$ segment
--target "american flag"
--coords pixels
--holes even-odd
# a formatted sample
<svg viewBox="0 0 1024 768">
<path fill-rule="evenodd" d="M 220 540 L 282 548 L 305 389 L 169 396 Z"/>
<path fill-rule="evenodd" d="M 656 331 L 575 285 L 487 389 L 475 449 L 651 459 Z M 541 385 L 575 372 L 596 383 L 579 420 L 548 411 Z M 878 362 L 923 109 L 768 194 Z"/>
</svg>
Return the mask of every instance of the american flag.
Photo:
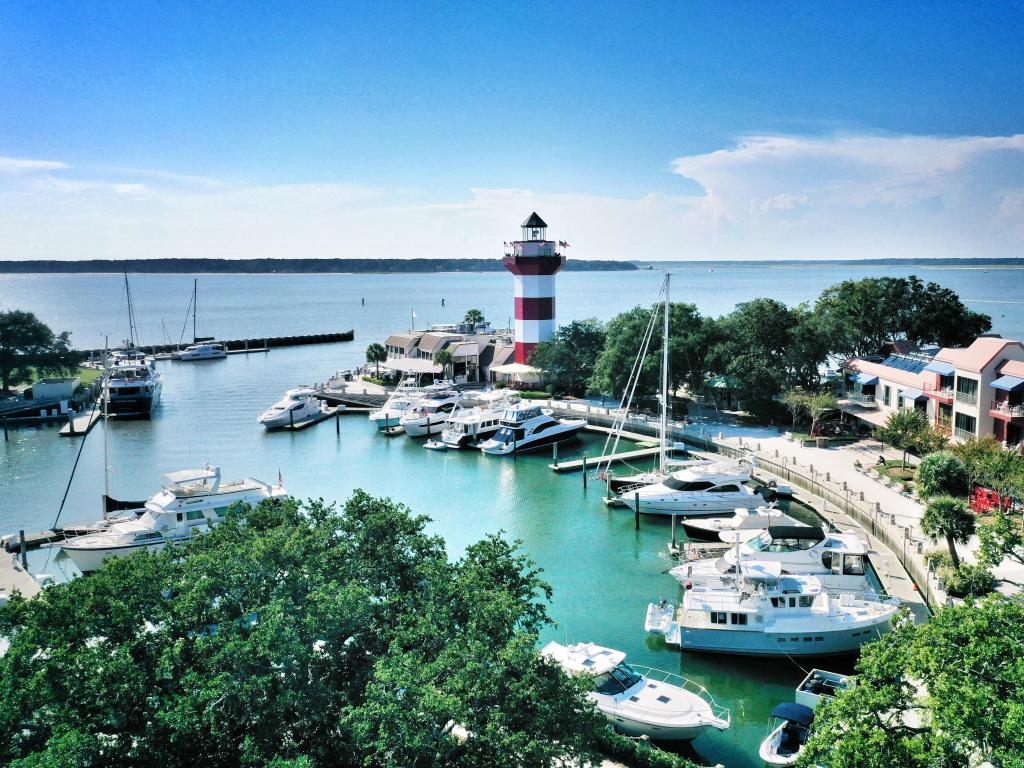
<svg viewBox="0 0 1024 768">
<path fill-rule="evenodd" d="M 559 246 L 562 247 L 566 248 L 571 247 L 569 243 L 565 241 L 558 241 Z"/>
</svg>

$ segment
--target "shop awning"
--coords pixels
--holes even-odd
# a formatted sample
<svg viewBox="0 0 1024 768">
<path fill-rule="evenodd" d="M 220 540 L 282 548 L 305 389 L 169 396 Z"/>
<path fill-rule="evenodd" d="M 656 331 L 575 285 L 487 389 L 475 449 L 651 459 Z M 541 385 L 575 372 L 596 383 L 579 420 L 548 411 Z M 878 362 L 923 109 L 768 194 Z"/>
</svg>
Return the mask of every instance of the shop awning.
<svg viewBox="0 0 1024 768">
<path fill-rule="evenodd" d="M 859 384 L 863 386 L 877 384 L 879 380 L 877 376 L 867 373 L 861 372 L 857 373 L 854 380 Z"/>
<path fill-rule="evenodd" d="M 917 389 L 909 388 L 902 391 L 901 397 L 906 400 L 916 401 L 925 397 L 921 389 Z"/>
<path fill-rule="evenodd" d="M 955 374 L 955 369 L 953 365 L 947 362 L 935 360 L 931 360 L 922 370 L 925 371 L 939 374 L 943 376 L 949 376 Z"/>
<path fill-rule="evenodd" d="M 994 380 L 991 385 L 994 388 L 1010 392 L 1016 391 L 1024 389 L 1024 378 L 1006 375 Z"/>
</svg>

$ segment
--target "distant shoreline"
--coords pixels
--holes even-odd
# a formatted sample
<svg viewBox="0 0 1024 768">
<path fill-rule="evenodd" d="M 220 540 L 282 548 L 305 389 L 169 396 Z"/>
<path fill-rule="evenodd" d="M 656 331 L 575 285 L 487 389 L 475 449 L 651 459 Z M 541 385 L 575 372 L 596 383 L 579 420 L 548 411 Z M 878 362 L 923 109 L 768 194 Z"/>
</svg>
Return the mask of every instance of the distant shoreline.
<svg viewBox="0 0 1024 768">
<path fill-rule="evenodd" d="M 500 259 L 194 259 L 131 259 L 127 260 L 54 260 L 0 261 L 0 274 L 106 274 L 127 272 L 135 274 L 401 274 L 427 274 L 451 272 L 474 273 L 503 272 L 504 268 Z M 590 260 L 570 260 L 565 265 L 565 271 L 635 271 L 640 268 L 633 261 Z"/>
</svg>

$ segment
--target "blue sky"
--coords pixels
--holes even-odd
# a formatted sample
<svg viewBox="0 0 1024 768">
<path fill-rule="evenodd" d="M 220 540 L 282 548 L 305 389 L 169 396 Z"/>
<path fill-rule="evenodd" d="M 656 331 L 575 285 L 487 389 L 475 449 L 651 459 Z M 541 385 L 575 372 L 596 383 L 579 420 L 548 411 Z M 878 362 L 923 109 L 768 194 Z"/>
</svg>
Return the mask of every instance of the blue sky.
<svg viewBox="0 0 1024 768">
<path fill-rule="evenodd" d="M 577 258 L 737 258 L 1021 255 L 1024 211 L 1024 7 L 1023 3 L 693 3 L 465 4 L 5 3 L 0 26 L 0 259 L 148 256 L 493 256 L 531 207 L 540 208 L 557 235 L 573 239 Z"/>
</svg>

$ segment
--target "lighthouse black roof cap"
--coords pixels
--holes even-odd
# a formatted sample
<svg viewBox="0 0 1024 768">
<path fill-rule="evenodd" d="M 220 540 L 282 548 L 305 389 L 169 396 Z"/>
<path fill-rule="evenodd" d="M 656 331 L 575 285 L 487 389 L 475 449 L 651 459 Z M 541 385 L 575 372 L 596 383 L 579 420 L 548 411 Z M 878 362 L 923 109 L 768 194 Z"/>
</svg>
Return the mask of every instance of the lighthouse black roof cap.
<svg viewBox="0 0 1024 768">
<path fill-rule="evenodd" d="M 545 228 L 548 226 L 540 216 L 535 211 L 522 223 L 521 227 L 526 228 Z"/>
</svg>

